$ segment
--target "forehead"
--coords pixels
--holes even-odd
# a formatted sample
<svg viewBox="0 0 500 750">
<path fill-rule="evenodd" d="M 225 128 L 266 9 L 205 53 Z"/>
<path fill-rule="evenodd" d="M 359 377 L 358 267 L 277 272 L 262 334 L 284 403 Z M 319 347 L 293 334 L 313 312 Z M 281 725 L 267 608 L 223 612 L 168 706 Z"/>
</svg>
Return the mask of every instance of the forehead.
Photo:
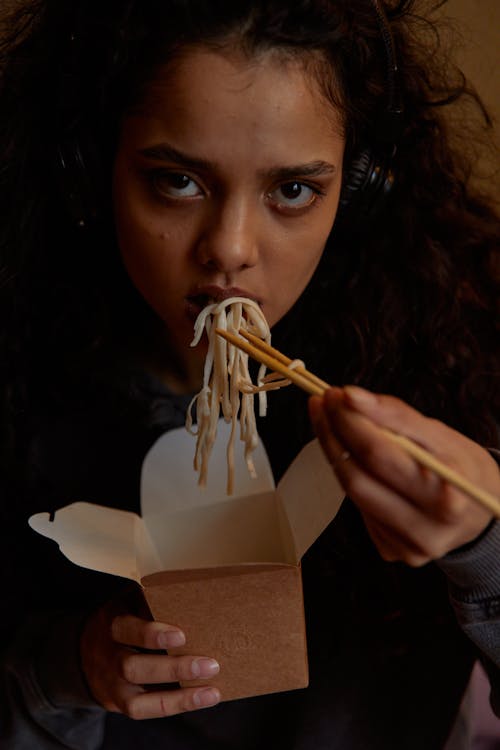
<svg viewBox="0 0 500 750">
<path fill-rule="evenodd" d="M 281 159 L 275 150 L 295 148 L 316 144 L 323 147 L 342 141 L 341 116 L 332 103 L 326 100 L 320 86 L 305 61 L 275 54 L 271 51 L 249 58 L 234 51 L 216 51 L 202 47 L 195 47 L 184 51 L 170 63 L 158 69 L 154 78 L 146 85 L 142 97 L 125 119 L 126 125 L 138 135 L 142 128 L 144 138 L 173 137 L 177 145 L 198 143 L 216 153 L 238 147 L 240 152 L 259 153 L 265 158 Z"/>
</svg>

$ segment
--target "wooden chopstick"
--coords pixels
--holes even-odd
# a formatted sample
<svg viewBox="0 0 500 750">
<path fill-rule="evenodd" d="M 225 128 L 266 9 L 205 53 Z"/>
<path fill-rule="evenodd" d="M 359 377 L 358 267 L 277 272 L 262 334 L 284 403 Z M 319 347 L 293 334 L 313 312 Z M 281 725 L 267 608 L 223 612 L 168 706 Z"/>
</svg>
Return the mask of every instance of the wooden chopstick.
<svg viewBox="0 0 500 750">
<path fill-rule="evenodd" d="M 222 329 L 216 328 L 216 333 L 260 362 L 265 365 L 272 371 L 279 372 L 307 392 L 313 395 L 324 395 L 325 387 L 312 382 L 309 378 L 307 371 L 301 372 L 297 369 L 291 369 L 282 361 L 281 361 L 272 354 L 268 352 L 269 346 L 258 348 L 238 335 Z M 326 389 L 330 386 L 325 383 Z M 261 341 L 262 345 L 266 343 Z"/>
<path fill-rule="evenodd" d="M 310 394 L 322 396 L 330 385 L 305 369 L 302 365 L 292 369 L 288 367 L 292 360 L 254 335 L 245 331 L 240 331 L 239 335 L 217 328 L 216 333 L 266 366 L 272 371 L 278 372 Z M 423 448 L 408 438 L 385 428 L 379 427 L 385 436 L 401 447 L 420 464 L 430 469 L 443 479 L 459 489 L 483 506 L 496 517 L 500 519 L 500 501 L 494 496 L 478 487 L 444 464 Z"/>
<path fill-rule="evenodd" d="M 260 350 L 266 352 L 277 359 L 278 361 L 287 366 L 291 364 L 294 361 L 261 339 L 246 330 L 240 329 L 239 334 L 249 341 Z M 324 391 L 330 387 L 328 383 L 307 370 L 304 366 L 299 365 L 293 368 L 293 371 L 302 375 L 308 379 L 311 383 L 315 384 Z"/>
</svg>

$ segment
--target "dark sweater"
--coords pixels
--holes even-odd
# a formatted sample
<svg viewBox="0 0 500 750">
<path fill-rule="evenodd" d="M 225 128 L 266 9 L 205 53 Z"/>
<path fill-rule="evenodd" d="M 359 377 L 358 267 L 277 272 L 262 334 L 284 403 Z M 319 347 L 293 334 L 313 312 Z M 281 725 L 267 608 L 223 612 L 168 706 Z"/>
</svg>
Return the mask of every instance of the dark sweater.
<svg viewBox="0 0 500 750">
<path fill-rule="evenodd" d="M 183 424 L 187 399 L 169 395 L 161 385 L 148 378 L 142 380 L 136 405 L 130 412 L 102 396 L 75 402 L 70 409 L 35 409 L 26 432 L 26 448 L 0 481 L 2 524 L 2 668 L 0 688 L 0 747 L 9 750 L 72 748 L 76 750 L 119 749 L 211 750 L 269 748 L 273 750 L 436 750 L 444 745 L 478 651 L 457 624 L 448 590 L 463 626 L 482 651 L 500 696 L 500 568 L 498 561 L 500 526 L 497 522 L 477 544 L 418 570 L 380 560 L 354 507 L 349 501 L 305 556 L 302 564 L 311 683 L 307 689 L 220 704 L 216 707 L 171 718 L 136 722 L 117 714 L 108 714 L 94 703 L 83 681 L 78 658 L 78 636 L 84 615 L 127 585 L 120 579 L 78 568 L 63 557 L 54 543 L 35 534 L 27 525 L 29 515 L 82 500 L 139 512 L 139 472 L 147 450 L 161 433 Z M 279 417 L 282 403 L 276 393 L 269 418 L 259 426 L 275 472 L 279 476 L 301 446 L 300 429 L 284 431 Z"/>
</svg>

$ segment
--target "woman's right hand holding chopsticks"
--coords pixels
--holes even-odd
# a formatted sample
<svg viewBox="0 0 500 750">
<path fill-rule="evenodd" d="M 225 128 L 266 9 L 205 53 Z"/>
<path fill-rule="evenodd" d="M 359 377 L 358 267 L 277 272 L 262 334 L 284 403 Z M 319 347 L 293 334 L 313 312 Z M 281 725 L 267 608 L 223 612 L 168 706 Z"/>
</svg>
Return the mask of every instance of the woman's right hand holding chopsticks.
<svg viewBox="0 0 500 750">
<path fill-rule="evenodd" d="M 346 492 L 359 508 L 372 538 L 383 558 L 390 561 L 400 560 L 414 566 L 420 566 L 474 540 L 488 525 L 494 516 L 486 508 L 418 462 L 388 436 L 385 430 L 404 436 L 424 448 L 441 462 L 460 473 L 463 477 L 496 497 L 500 497 L 500 468 L 487 450 L 439 421 L 426 417 L 399 399 L 390 396 L 378 395 L 357 387 L 348 386 L 344 388 L 329 388 L 322 397 L 314 396 L 310 398 L 310 417 L 324 451 Z"/>
</svg>

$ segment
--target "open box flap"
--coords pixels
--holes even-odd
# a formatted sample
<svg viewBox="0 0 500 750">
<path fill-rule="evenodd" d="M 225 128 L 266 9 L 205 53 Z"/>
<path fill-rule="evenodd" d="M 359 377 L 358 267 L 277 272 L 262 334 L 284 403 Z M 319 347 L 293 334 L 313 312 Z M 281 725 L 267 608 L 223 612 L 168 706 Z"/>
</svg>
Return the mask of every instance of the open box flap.
<svg viewBox="0 0 500 750">
<path fill-rule="evenodd" d="M 260 441 L 254 455 L 257 478 L 250 477 L 244 460 L 242 443 L 238 440 L 235 449 L 235 494 L 228 497 L 226 493 L 227 462 L 226 451 L 230 426 L 221 420 L 211 458 L 207 487 L 199 488 L 193 466 L 195 439 L 183 427 L 164 434 L 152 447 L 143 462 L 141 481 L 142 518 L 130 512 L 81 502 L 75 503 L 57 511 L 52 521 L 48 513 L 41 513 L 31 517 L 28 522 L 35 531 L 56 541 L 67 558 L 81 566 L 140 581 L 143 577 L 164 569 L 224 565 L 243 562 L 281 562 L 283 558 L 280 524 L 273 477 L 265 449 Z"/>
<path fill-rule="evenodd" d="M 234 453 L 234 494 L 226 495 L 227 469 L 227 447 L 231 426 L 220 419 L 210 460 L 206 487 L 199 487 L 197 474 L 193 468 L 195 438 L 183 428 L 172 430 L 160 437 L 148 452 L 143 464 L 141 479 L 141 500 L 142 516 L 154 546 L 159 551 L 163 569 L 180 569 L 186 567 L 200 567 L 245 562 L 269 562 L 283 560 L 282 543 L 275 496 L 275 484 L 266 451 L 260 439 L 253 456 L 257 476 L 253 479 L 249 474 L 244 457 L 243 445 L 237 436 Z"/>
<path fill-rule="evenodd" d="M 69 560 L 83 567 L 132 579 L 140 582 L 142 576 L 160 569 L 160 565 L 142 521 L 136 514 L 113 508 L 109 508 L 83 502 L 76 502 L 57 511 L 51 521 L 49 513 L 39 513 L 29 519 L 30 526 L 39 533 L 57 542 L 62 552 Z"/>
<path fill-rule="evenodd" d="M 235 497 L 257 494 L 275 489 L 274 479 L 267 454 L 260 438 L 253 457 L 257 475 L 254 479 L 249 474 L 244 458 L 243 445 L 237 433 L 234 454 L 234 494 L 229 496 L 226 493 L 227 471 L 227 448 L 231 426 L 223 420 L 219 420 L 216 439 L 210 457 L 206 487 L 202 488 L 198 486 L 198 476 L 193 467 L 196 438 L 183 427 L 171 430 L 162 435 L 152 446 L 144 459 L 141 477 L 141 514 L 148 525 L 150 519 L 175 511 L 210 505 L 223 501 L 230 501 Z"/>
<path fill-rule="evenodd" d="M 277 495 L 288 523 L 293 541 L 295 560 L 296 564 L 334 518 L 341 506 L 345 493 L 323 453 L 318 440 L 314 440 L 305 446 L 291 464 L 278 484 Z"/>
<path fill-rule="evenodd" d="M 68 559 L 81 566 L 141 581 L 143 577 L 159 571 L 248 563 L 297 563 L 338 510 L 344 495 L 316 442 L 305 447 L 287 471 L 276 492 L 267 455 L 261 442 L 254 456 L 258 476 L 253 480 L 248 474 L 241 445 L 237 446 L 235 468 L 235 495 L 228 497 L 225 492 L 227 464 L 226 457 L 228 426 L 222 423 L 211 459 L 207 488 L 199 488 L 192 464 L 194 440 L 183 428 L 166 433 L 153 445 L 144 462 L 141 479 L 142 518 L 131 512 L 84 503 L 75 503 L 57 511 L 52 521 L 47 513 L 36 514 L 29 521 L 33 529 L 57 542 Z"/>
</svg>

